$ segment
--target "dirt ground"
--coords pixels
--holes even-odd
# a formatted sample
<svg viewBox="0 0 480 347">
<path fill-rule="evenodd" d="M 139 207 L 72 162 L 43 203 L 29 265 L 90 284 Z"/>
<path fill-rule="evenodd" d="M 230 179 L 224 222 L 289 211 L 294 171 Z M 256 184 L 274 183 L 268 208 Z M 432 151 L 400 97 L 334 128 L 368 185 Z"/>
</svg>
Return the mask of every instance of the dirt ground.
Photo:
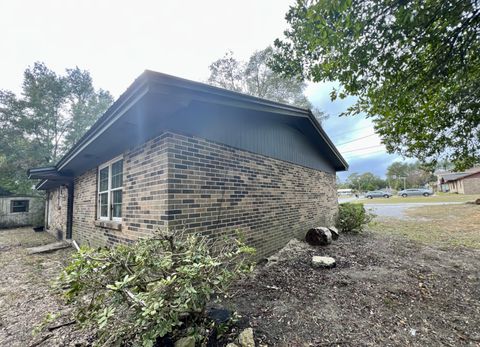
<svg viewBox="0 0 480 347">
<path fill-rule="evenodd" d="M 235 289 L 235 295 L 230 304 L 249 319 L 259 342 L 275 346 L 460 346 L 465 345 L 480 346 L 480 252 L 460 248 L 454 252 L 424 246 L 399 238 L 368 233 L 364 235 L 345 235 L 336 243 L 326 248 L 299 247 L 285 259 L 273 265 L 259 268 L 253 280 L 243 283 Z M 312 269 L 309 262 L 312 255 L 325 255 L 334 257 L 337 261 L 337 267 L 330 270 Z"/>
<path fill-rule="evenodd" d="M 391 231 L 403 229 L 408 221 L 382 221 L 373 225 L 371 231 L 358 235 L 345 235 L 328 247 L 310 247 L 301 242 L 293 242 L 273 261 L 259 266 L 248 280 L 243 280 L 231 289 L 230 296 L 224 303 L 225 307 L 238 311 L 253 328 L 258 345 L 279 346 L 480 346 L 480 249 L 445 243 L 431 243 L 429 239 L 415 239 L 408 233 Z M 79 331 L 73 325 L 31 336 L 34 326 L 41 323 L 46 313 L 60 310 L 67 320 L 69 310 L 63 305 L 59 295 L 50 290 L 50 284 L 73 251 L 69 249 L 41 255 L 27 255 L 25 247 L 42 244 L 53 241 L 48 234 L 34 233 L 29 229 L 12 230 L 0 230 L 0 265 L 2 276 L 0 283 L 0 346 L 86 346 L 93 340 L 91 334 Z M 472 232 L 468 228 L 475 227 L 476 206 L 469 206 L 457 221 L 456 235 Z M 423 212 L 419 210 L 413 213 L 423 223 L 434 217 L 436 227 L 446 224 L 449 213 L 427 210 Z M 311 255 L 327 255 L 336 258 L 337 267 L 332 269 L 315 269 L 310 266 Z M 428 233 L 429 227 L 425 224 L 424 232 Z M 462 219 L 465 223 L 464 228 L 460 225 Z"/>
<path fill-rule="evenodd" d="M 48 254 L 28 255 L 26 248 L 45 244 L 56 241 L 52 236 L 44 232 L 36 233 L 30 228 L 22 228 L 20 229 L 0 230 L 0 267 L 1 271 L 0 288 L 0 346 L 33 346 L 37 344 L 43 346 L 80 346 L 88 344 L 89 335 L 84 332 L 77 331 L 76 327 L 71 325 L 51 331 L 44 332 L 34 336 L 33 331 L 36 326 L 42 323 L 49 312 L 60 313 L 68 320 L 68 308 L 64 306 L 60 296 L 52 291 L 51 284 L 62 268 L 67 262 L 72 249 L 65 249 Z M 38 343 L 44 339 L 44 343 Z M 61 317 L 59 323 L 63 322 Z"/>
<path fill-rule="evenodd" d="M 370 231 L 360 235 L 342 235 L 340 239 L 328 247 L 311 247 L 299 242 L 291 244 L 280 256 L 280 261 L 257 268 L 253 279 L 241 283 L 232 290 L 233 295 L 228 304 L 250 319 L 258 342 L 276 346 L 480 346 L 480 250 L 474 248 L 480 238 L 479 215 L 480 207 L 472 205 L 464 205 L 453 208 L 421 207 L 408 213 L 418 221 L 383 220 L 373 224 Z M 337 267 L 329 270 L 313 269 L 310 265 L 311 255 L 324 255 L 334 257 L 337 261 Z"/>
</svg>

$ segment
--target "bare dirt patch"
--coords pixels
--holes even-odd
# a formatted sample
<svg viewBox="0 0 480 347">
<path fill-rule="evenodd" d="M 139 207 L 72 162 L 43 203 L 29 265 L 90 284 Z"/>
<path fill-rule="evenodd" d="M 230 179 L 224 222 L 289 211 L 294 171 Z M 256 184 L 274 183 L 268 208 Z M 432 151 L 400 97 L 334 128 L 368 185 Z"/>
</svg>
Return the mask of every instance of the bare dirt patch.
<svg viewBox="0 0 480 347">
<path fill-rule="evenodd" d="M 1 270 L 0 291 L 0 346 L 30 346 L 45 339 L 41 346 L 65 346 L 88 343 L 89 336 L 84 332 L 79 332 L 75 326 L 68 326 L 50 332 L 46 331 L 34 336 L 33 331 L 36 326 L 42 323 L 48 312 L 62 312 L 67 320 L 69 310 L 63 304 L 62 298 L 51 289 L 52 282 L 67 262 L 73 249 L 65 249 L 50 253 L 31 255 L 27 254 L 26 248 L 45 244 L 56 241 L 54 237 L 46 233 L 35 233 L 30 227 L 17 229 L 0 230 L 0 266 Z"/>
<path fill-rule="evenodd" d="M 443 346 L 479 345 L 480 341 L 480 292 L 480 251 L 463 249 L 455 252 L 423 246 L 403 238 L 368 233 L 363 235 L 346 235 L 330 246 L 322 248 L 296 244 L 292 252 L 284 251 L 279 261 L 272 265 L 258 268 L 253 277 L 232 289 L 232 298 L 228 300 L 228 304 L 250 320 L 258 342 L 276 346 Z M 310 261 L 312 255 L 333 256 L 337 261 L 337 267 L 329 270 L 311 268 Z"/>
</svg>

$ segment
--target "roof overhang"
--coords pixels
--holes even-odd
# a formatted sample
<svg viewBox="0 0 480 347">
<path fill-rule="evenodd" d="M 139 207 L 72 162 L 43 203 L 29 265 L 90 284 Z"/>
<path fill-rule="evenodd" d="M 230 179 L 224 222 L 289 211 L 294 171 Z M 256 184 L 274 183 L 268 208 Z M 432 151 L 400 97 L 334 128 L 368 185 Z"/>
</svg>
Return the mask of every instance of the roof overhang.
<svg viewBox="0 0 480 347">
<path fill-rule="evenodd" d="M 52 188 L 72 181 L 73 177 L 59 172 L 56 167 L 41 167 L 37 168 L 32 168 L 27 171 L 28 179 L 37 179 L 42 180 L 34 187 L 38 190 L 43 190 Z"/>
<path fill-rule="evenodd" d="M 310 110 L 300 108 L 263 99 L 152 71 L 144 71 L 134 82 L 92 127 L 86 133 L 60 160 L 54 167 L 32 169 L 28 171 L 29 178 L 47 180 L 49 182 L 40 182 L 38 189 L 43 189 L 52 184 L 60 184 L 67 181 L 91 168 L 97 166 L 110 158 L 120 154 L 126 150 L 142 143 L 156 135 L 160 128 L 168 130 L 169 122 L 175 114 L 195 103 L 213 104 L 238 109 L 248 110 L 257 114 L 266 114 L 303 119 L 302 123 L 310 124 L 306 130 L 311 137 L 316 137 L 316 141 L 321 141 L 328 150 L 327 156 L 332 164 L 336 171 L 343 171 L 348 169 L 348 164 L 338 151 Z"/>
</svg>

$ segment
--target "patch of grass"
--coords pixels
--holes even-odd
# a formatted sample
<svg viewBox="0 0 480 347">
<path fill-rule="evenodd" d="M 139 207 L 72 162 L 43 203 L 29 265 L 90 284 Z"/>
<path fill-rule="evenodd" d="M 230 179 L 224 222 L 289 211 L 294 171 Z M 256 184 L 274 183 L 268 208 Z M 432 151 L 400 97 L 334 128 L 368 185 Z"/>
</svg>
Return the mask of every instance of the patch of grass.
<svg viewBox="0 0 480 347">
<path fill-rule="evenodd" d="M 389 198 L 359 199 L 354 201 L 355 202 L 367 204 L 389 204 L 412 203 L 429 203 L 436 202 L 434 203 L 449 202 L 463 202 L 474 201 L 480 197 L 480 195 L 473 195 L 451 194 L 447 194 L 437 194 L 433 196 L 425 197 L 422 196 L 408 197 L 405 198 L 397 196 L 393 196 Z"/>
<path fill-rule="evenodd" d="M 373 222 L 369 226 L 369 230 L 379 233 L 401 235 L 418 242 L 430 245 L 445 247 L 466 247 L 480 249 L 480 206 L 469 204 L 464 204 L 460 205 L 451 205 L 423 206 L 407 209 L 406 213 L 408 217 L 402 220 L 391 218 Z"/>
</svg>

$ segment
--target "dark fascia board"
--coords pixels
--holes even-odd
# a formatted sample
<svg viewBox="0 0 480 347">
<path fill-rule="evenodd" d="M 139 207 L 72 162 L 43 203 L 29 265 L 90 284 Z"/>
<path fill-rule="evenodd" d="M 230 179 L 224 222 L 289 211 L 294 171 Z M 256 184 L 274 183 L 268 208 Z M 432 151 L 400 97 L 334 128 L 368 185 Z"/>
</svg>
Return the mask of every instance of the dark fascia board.
<svg viewBox="0 0 480 347">
<path fill-rule="evenodd" d="M 113 104 L 86 133 L 60 160 L 55 167 L 60 171 L 79 153 L 92 141 L 102 133 L 119 118 L 128 111 L 131 106 L 151 90 L 154 84 L 169 87 L 175 87 L 208 94 L 215 98 L 225 98 L 235 102 L 238 106 L 239 102 L 245 108 L 250 108 L 254 109 L 259 107 L 268 108 L 270 113 L 278 113 L 308 118 L 321 137 L 342 165 L 336 168 L 340 171 L 348 169 L 348 164 L 338 151 L 321 126 L 311 112 L 312 111 L 293 106 L 267 100 L 240 93 L 177 77 L 157 72 L 145 70 L 132 84 Z"/>
<path fill-rule="evenodd" d="M 43 167 L 35 168 L 31 168 L 27 170 L 27 175 L 29 179 L 33 179 L 38 178 L 34 176 L 38 175 L 53 174 L 57 173 L 57 169 L 55 166 L 51 166 L 49 167 Z"/>
<path fill-rule="evenodd" d="M 311 111 L 309 109 L 309 118 L 313 125 L 330 149 L 335 155 L 341 163 L 343 166 L 340 171 L 347 171 L 349 167 L 348 163 L 347 162 L 340 153 L 334 144 L 326 133 L 321 125 Z"/>
</svg>

